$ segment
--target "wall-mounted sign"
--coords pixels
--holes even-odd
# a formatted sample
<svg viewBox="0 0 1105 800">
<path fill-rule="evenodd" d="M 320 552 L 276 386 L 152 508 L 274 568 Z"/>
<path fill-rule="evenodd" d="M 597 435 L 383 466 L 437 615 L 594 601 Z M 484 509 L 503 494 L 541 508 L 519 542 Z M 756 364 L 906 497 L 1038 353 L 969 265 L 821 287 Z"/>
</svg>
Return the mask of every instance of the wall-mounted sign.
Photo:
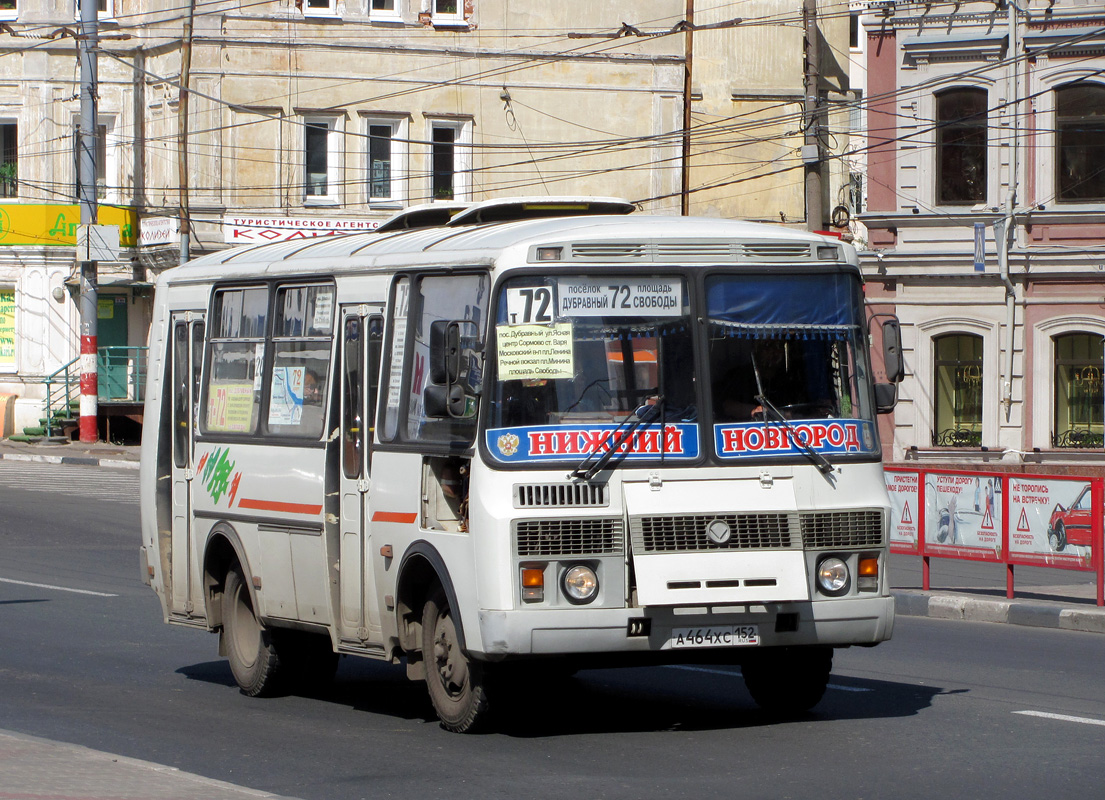
<svg viewBox="0 0 1105 800">
<path fill-rule="evenodd" d="M 344 219 L 313 217 L 304 218 L 288 217 L 229 215 L 223 217 L 224 242 L 231 244 L 251 244 L 321 237 L 373 231 L 381 224 L 382 220 L 356 219 Z"/>
</svg>

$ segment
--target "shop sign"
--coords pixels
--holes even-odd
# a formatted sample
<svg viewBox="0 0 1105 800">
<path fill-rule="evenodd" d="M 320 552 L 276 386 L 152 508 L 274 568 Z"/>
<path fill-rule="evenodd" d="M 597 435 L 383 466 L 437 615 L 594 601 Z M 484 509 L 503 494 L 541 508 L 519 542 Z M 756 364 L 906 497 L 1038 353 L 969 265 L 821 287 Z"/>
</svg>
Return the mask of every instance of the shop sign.
<svg viewBox="0 0 1105 800">
<path fill-rule="evenodd" d="M 340 235 L 373 231 L 381 224 L 381 220 L 310 217 L 304 218 L 290 217 L 225 215 L 223 219 L 224 241 L 229 244 L 253 244 Z"/>
</svg>

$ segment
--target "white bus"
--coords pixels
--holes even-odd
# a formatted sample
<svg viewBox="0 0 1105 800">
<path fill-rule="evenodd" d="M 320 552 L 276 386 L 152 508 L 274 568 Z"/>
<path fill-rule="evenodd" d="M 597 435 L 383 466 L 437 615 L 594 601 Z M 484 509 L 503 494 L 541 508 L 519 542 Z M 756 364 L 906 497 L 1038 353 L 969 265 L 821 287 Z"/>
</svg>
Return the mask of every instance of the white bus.
<svg viewBox="0 0 1105 800">
<path fill-rule="evenodd" d="M 632 215 L 629 203 L 603 200 L 494 202 L 471 207 L 440 226 L 284 242 L 222 251 L 165 272 L 158 280 L 151 338 L 141 473 L 142 575 L 159 596 L 166 622 L 214 632 L 243 693 L 260 696 L 333 676 L 341 653 L 405 663 L 408 677 L 424 681 L 444 727 L 463 733 L 485 722 L 499 691 L 591 666 L 699 663 L 740 664 L 748 690 L 759 705 L 789 713 L 811 708 L 826 690 L 834 647 L 876 644 L 891 637 L 894 618 L 886 571 L 890 508 L 883 478 L 876 414 L 893 408 L 895 385 L 873 383 L 861 274 L 853 248 L 832 238 L 736 221 Z M 890 380 L 900 380 L 895 319 L 882 325 Z"/>
</svg>

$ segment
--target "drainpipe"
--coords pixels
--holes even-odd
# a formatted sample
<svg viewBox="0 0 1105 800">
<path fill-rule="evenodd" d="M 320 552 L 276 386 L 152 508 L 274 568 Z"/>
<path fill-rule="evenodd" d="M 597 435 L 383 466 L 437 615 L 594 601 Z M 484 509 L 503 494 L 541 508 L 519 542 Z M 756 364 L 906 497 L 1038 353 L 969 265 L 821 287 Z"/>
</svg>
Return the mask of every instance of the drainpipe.
<svg viewBox="0 0 1105 800">
<path fill-rule="evenodd" d="M 1018 148 L 1020 103 L 1019 71 L 1020 67 L 1018 58 L 1020 47 L 1015 3 L 1009 2 L 1007 11 L 1008 31 L 1009 88 L 1008 96 L 1012 107 L 1009 185 L 1006 203 L 1006 213 L 1001 225 L 995 224 L 995 233 L 997 237 L 999 270 L 1006 292 L 1006 362 L 1003 367 L 1002 390 L 1006 421 L 1010 421 L 1012 400 L 1012 384 L 1014 371 L 1015 315 L 1016 292 L 1010 279 L 1009 264 L 1009 253 L 1011 241 L 1015 236 L 1015 206 L 1017 195 L 1019 165 Z"/>
</svg>

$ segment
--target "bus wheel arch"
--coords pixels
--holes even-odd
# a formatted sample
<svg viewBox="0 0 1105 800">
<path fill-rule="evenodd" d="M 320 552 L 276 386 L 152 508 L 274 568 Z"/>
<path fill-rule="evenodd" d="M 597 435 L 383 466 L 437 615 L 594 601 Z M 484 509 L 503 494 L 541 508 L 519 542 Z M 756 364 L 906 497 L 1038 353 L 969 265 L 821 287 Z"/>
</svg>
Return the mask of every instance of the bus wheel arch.
<svg viewBox="0 0 1105 800">
<path fill-rule="evenodd" d="M 223 625 L 222 612 L 223 607 L 222 598 L 227 577 L 231 570 L 238 568 L 245 579 L 245 587 L 248 591 L 253 608 L 258 608 L 257 599 L 251 578 L 252 574 L 240 540 L 233 527 L 221 521 L 213 527 L 208 537 L 203 560 L 203 577 L 208 618 L 208 625 L 211 630 L 218 630 Z"/>
<path fill-rule="evenodd" d="M 453 612 L 457 630 L 456 635 L 462 650 L 466 648 L 463 629 L 460 619 L 456 594 L 443 559 L 434 546 L 422 539 L 413 543 L 404 554 L 400 562 L 396 584 L 395 609 L 399 645 L 408 658 L 408 678 L 419 680 L 425 677 L 422 655 L 422 626 L 424 609 L 438 587 L 443 591 L 449 607 Z"/>
</svg>

